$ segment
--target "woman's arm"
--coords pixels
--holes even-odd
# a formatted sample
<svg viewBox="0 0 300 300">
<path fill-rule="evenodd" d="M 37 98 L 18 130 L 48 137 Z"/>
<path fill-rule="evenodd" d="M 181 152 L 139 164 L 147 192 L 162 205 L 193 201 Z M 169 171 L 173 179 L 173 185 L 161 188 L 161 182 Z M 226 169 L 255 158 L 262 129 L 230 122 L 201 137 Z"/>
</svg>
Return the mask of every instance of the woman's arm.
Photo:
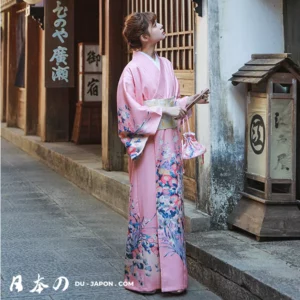
<svg viewBox="0 0 300 300">
<path fill-rule="evenodd" d="M 190 96 L 187 102 L 187 106 L 186 107 L 188 111 L 193 105 L 198 104 L 205 104 L 209 103 L 208 101 L 209 89 L 206 89 L 201 92 L 201 93 Z"/>
<path fill-rule="evenodd" d="M 162 109 L 162 113 L 168 115 L 177 119 L 185 117 L 186 113 L 186 110 L 185 110 L 179 106 L 175 106 L 173 107 L 163 107 Z"/>
</svg>

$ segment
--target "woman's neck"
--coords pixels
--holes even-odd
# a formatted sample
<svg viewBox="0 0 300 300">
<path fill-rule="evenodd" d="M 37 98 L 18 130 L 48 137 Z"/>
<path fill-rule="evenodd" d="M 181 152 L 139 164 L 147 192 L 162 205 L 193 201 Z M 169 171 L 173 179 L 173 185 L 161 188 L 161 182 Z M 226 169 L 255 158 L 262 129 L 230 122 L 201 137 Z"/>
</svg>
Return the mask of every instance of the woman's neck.
<svg viewBox="0 0 300 300">
<path fill-rule="evenodd" d="M 146 46 L 141 49 L 141 51 L 147 54 L 154 59 L 156 58 L 155 49 L 155 44 L 154 46 L 152 45 L 150 46 Z"/>
</svg>

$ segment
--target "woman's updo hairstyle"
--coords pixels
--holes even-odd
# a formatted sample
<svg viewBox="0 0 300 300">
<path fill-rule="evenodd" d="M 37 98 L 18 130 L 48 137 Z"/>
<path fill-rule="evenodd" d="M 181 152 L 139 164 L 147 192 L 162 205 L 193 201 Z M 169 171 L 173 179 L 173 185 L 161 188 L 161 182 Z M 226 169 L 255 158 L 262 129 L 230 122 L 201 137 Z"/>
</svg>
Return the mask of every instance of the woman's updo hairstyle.
<svg viewBox="0 0 300 300">
<path fill-rule="evenodd" d="M 139 49 L 143 46 L 140 40 L 140 36 L 144 34 L 149 35 L 149 33 L 148 28 L 150 24 L 154 24 L 157 18 L 156 14 L 149 12 L 138 13 L 133 13 L 129 15 L 126 17 L 123 32 L 123 36 L 128 45 L 129 45 L 130 49 L 135 50 Z"/>
</svg>

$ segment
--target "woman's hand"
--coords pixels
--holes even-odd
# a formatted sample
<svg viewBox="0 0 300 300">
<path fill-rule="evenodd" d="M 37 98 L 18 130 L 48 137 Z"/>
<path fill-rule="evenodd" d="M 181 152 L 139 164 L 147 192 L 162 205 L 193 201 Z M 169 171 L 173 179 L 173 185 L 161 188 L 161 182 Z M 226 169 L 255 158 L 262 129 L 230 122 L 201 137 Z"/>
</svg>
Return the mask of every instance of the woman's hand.
<svg viewBox="0 0 300 300">
<path fill-rule="evenodd" d="M 178 106 L 173 106 L 175 107 L 163 107 L 163 114 L 165 114 L 175 118 L 176 119 L 180 119 L 185 117 L 186 115 L 186 110 L 183 109 Z"/>
<path fill-rule="evenodd" d="M 192 96 L 190 96 L 188 102 L 187 101 L 187 106 L 191 105 L 193 103 L 204 104 L 208 104 L 209 102 L 208 103 L 209 90 L 207 93 L 203 94 L 199 93 L 201 94 L 196 94 Z"/>
</svg>

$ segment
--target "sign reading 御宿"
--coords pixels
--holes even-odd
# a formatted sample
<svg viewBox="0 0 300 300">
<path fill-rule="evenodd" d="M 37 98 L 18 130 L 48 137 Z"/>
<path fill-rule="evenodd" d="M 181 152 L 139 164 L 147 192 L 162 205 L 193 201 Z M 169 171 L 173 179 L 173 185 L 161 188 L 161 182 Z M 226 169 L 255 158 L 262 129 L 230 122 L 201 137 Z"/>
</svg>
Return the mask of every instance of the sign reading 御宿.
<svg viewBox="0 0 300 300">
<path fill-rule="evenodd" d="M 83 43 L 79 43 L 79 97 L 79 101 L 88 102 L 98 102 L 102 100 L 102 58 L 99 52 L 99 44 Z"/>
<path fill-rule="evenodd" d="M 58 1 L 54 0 L 47 0 L 45 3 L 45 87 L 51 88 L 70 87 L 74 87 L 74 0 L 62 0 Z"/>
</svg>

